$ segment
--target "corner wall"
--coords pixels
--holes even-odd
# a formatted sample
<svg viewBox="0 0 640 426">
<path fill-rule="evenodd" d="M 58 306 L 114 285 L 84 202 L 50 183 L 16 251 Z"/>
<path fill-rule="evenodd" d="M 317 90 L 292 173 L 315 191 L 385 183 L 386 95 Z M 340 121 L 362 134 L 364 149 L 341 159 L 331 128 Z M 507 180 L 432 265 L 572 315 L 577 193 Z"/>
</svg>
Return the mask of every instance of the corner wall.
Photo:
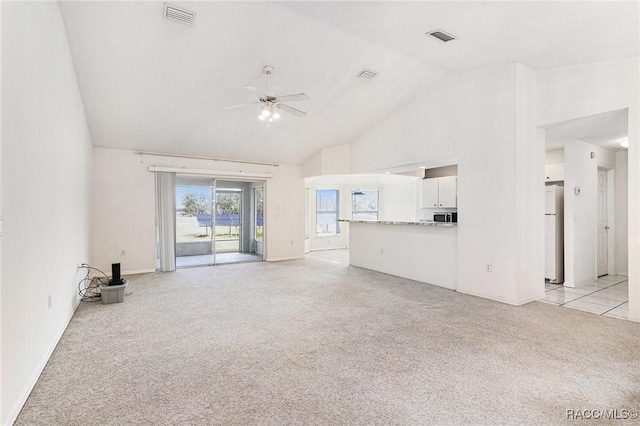
<svg viewBox="0 0 640 426">
<path fill-rule="evenodd" d="M 435 161 L 458 157 L 458 291 L 518 305 L 544 296 L 543 267 L 532 276 L 530 270 L 519 265 L 527 252 L 535 252 L 542 239 L 525 239 L 518 229 L 518 213 L 530 209 L 530 214 L 543 215 L 542 190 L 537 194 L 527 190 L 537 175 L 543 177 L 544 147 L 536 132 L 529 131 L 525 123 L 518 125 L 518 119 L 532 121 L 535 116 L 535 83 L 522 65 L 511 64 L 448 74 L 396 114 L 378 125 L 352 143 L 351 158 L 353 171 L 363 172 L 423 161 Z M 536 167 L 542 168 L 521 187 L 517 182 L 518 170 L 532 170 Z M 529 89 L 528 97 L 518 98 L 518 90 Z M 492 265 L 492 272 L 485 272 L 486 263 Z M 542 144 L 533 147 L 528 151 L 529 144 Z M 532 246 L 519 248 L 519 243 Z M 542 244 L 537 259 L 542 257 Z"/>
<path fill-rule="evenodd" d="M 597 252 L 596 217 L 597 203 L 598 177 L 597 173 L 598 165 L 595 159 L 590 158 L 593 146 L 580 141 L 570 140 L 565 143 L 565 197 L 564 201 L 565 221 L 565 281 L 564 285 L 570 287 L 596 280 L 597 276 L 597 267 L 596 262 Z M 575 194 L 576 188 L 580 188 L 580 195 Z"/>
<path fill-rule="evenodd" d="M 618 151 L 615 155 L 615 194 L 614 196 L 615 202 L 615 270 L 617 275 L 628 275 L 628 265 L 629 261 L 628 254 L 628 160 L 628 152 L 624 151 Z"/>
<path fill-rule="evenodd" d="M 161 166 L 230 171 L 261 172 L 273 173 L 274 177 L 265 181 L 265 197 L 266 259 L 272 261 L 300 258 L 304 256 L 304 184 L 299 166 L 283 165 L 277 167 L 234 163 L 173 157 L 141 156 L 132 151 L 96 147 L 93 151 L 92 232 L 91 237 L 92 265 L 109 272 L 111 263 L 120 262 L 124 273 L 153 272 L 156 266 L 155 191 L 154 173 L 149 171 L 149 166 Z"/>
<path fill-rule="evenodd" d="M 62 19 L 57 2 L 2 2 L 2 164 L 1 168 L 3 219 L 1 271 L 2 292 L 2 395 L 0 424 L 9 424 L 15 419 L 66 327 L 78 303 L 77 285 L 80 279 L 77 264 L 89 261 L 90 192 L 91 142 Z"/>
</svg>

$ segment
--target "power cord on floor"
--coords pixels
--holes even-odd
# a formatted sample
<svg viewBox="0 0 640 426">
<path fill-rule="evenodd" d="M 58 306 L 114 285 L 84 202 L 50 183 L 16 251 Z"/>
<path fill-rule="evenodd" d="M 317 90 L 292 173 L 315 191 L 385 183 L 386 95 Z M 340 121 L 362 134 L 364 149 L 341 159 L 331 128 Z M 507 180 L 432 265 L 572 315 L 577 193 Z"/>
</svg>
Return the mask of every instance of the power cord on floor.
<svg viewBox="0 0 640 426">
<path fill-rule="evenodd" d="M 81 264 L 79 268 L 87 270 L 86 275 L 78 284 L 78 291 L 82 301 L 91 302 L 101 301 L 100 286 L 108 285 L 109 277 L 102 271 L 87 264 Z M 101 276 L 91 277 L 91 271 L 96 271 L 103 275 Z"/>
</svg>

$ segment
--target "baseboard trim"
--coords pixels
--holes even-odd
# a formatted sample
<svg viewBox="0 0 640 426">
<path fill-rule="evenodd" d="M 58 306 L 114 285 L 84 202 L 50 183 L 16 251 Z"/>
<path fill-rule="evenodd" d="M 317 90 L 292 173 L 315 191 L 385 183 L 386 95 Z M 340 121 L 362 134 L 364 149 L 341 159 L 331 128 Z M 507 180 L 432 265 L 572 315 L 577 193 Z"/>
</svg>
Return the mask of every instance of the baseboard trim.
<svg viewBox="0 0 640 426">
<path fill-rule="evenodd" d="M 7 425 L 13 425 L 32 391 L 60 340 L 67 328 L 80 303 L 80 299 L 77 299 L 71 313 L 67 319 L 65 326 L 61 329 L 53 343 L 34 371 L 26 387 L 25 388 L 21 397 L 16 403 L 9 413 Z"/>
<path fill-rule="evenodd" d="M 544 293 L 538 296 L 534 296 L 526 299 L 516 300 L 516 301 L 500 297 L 484 295 L 483 294 L 467 291 L 463 289 L 456 290 L 461 293 L 494 301 L 514 306 L 520 306 L 539 300 L 543 299 L 545 297 Z"/>
<path fill-rule="evenodd" d="M 148 273 L 153 273 L 157 271 L 154 269 L 141 269 L 139 270 L 131 270 L 122 272 L 121 275 L 125 276 L 126 275 L 130 275 Z"/>
</svg>

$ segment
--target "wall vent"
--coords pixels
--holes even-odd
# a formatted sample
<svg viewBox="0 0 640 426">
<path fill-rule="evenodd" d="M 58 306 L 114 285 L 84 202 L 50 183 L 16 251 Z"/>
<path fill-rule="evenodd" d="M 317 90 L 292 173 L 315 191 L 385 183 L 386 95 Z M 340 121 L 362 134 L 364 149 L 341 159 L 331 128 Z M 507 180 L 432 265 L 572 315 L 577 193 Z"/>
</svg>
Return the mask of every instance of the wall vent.
<svg viewBox="0 0 640 426">
<path fill-rule="evenodd" d="M 358 73 L 356 77 L 362 79 L 368 80 L 372 80 L 378 76 L 379 74 L 378 72 L 368 69 L 363 69 Z"/>
<path fill-rule="evenodd" d="M 163 17 L 168 20 L 188 25 L 193 27 L 195 24 L 196 13 L 165 3 L 164 8 Z"/>
<path fill-rule="evenodd" d="M 443 42 L 448 42 L 456 39 L 456 37 L 441 30 L 436 30 L 426 33 L 426 34 L 431 36 L 442 41 Z"/>
</svg>

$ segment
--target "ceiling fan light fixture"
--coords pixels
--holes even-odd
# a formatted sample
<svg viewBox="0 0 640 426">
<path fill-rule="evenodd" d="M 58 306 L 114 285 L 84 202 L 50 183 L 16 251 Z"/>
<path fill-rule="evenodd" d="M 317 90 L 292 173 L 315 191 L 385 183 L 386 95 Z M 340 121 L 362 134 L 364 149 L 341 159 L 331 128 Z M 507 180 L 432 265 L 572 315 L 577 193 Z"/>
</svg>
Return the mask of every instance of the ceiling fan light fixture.
<svg viewBox="0 0 640 426">
<path fill-rule="evenodd" d="M 309 96 L 304 93 L 296 93 L 279 96 L 270 90 L 269 77 L 273 72 L 273 66 L 265 65 L 262 71 L 267 77 L 267 90 L 261 97 L 260 95 L 257 101 L 239 104 L 223 107 L 224 110 L 229 110 L 261 103 L 262 106 L 258 115 L 258 120 L 272 122 L 280 118 L 280 114 L 278 110 L 283 110 L 288 113 L 298 117 L 302 117 L 306 116 L 306 112 L 290 106 L 280 101 L 288 102 L 308 100 Z M 256 94 L 257 90 L 254 86 L 245 85 L 243 88 Z"/>
</svg>

